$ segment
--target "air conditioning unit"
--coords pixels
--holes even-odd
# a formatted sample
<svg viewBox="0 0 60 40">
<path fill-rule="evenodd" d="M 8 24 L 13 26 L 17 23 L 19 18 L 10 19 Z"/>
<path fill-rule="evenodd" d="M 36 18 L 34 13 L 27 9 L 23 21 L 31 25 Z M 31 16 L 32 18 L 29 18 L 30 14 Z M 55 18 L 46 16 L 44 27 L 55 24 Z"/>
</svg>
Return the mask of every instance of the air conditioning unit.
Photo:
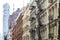
<svg viewBox="0 0 60 40">
<path fill-rule="evenodd" d="M 49 3 L 52 3 L 53 1 L 54 0 L 49 0 Z"/>
</svg>

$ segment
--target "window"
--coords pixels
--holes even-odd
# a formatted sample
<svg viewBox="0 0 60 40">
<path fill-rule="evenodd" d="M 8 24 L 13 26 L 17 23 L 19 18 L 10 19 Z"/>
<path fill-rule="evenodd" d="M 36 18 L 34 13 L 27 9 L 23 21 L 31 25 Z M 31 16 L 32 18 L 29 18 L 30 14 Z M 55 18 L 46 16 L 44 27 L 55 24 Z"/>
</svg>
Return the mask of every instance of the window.
<svg viewBox="0 0 60 40">
<path fill-rule="evenodd" d="M 9 9 L 8 10 L 9 12 Z"/>
<path fill-rule="evenodd" d="M 53 16 L 51 15 L 49 15 L 49 20 L 52 21 L 53 20 Z"/>
<path fill-rule="evenodd" d="M 51 40 L 53 40 L 54 34 L 54 28 L 52 24 L 50 24 L 49 27 L 49 38 L 51 38 Z"/>
<path fill-rule="evenodd" d="M 53 21 L 54 19 L 54 9 L 53 6 L 50 10 L 49 8 L 49 21 Z"/>
</svg>

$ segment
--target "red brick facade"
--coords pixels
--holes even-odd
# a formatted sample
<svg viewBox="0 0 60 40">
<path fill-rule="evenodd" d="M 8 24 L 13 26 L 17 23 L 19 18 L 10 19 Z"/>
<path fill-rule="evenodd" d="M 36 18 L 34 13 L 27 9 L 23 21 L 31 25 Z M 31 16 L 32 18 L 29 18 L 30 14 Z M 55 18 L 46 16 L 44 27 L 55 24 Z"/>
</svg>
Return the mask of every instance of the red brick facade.
<svg viewBox="0 0 60 40">
<path fill-rule="evenodd" d="M 22 13 L 21 13 L 18 18 L 16 22 L 16 24 L 13 29 L 13 40 L 22 40 L 22 36 L 23 32 L 22 28 L 23 26 L 23 22 L 22 17 L 23 17 Z"/>
</svg>

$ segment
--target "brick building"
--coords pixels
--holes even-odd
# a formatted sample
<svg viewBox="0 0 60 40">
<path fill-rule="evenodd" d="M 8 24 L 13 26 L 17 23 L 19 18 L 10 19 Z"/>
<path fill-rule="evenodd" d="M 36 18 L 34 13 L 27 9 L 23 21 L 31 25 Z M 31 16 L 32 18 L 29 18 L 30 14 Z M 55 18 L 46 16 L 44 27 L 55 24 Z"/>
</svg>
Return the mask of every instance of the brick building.
<svg viewBox="0 0 60 40">
<path fill-rule="evenodd" d="M 20 13 L 19 14 L 16 20 L 16 24 L 13 29 L 13 34 L 12 32 L 13 36 L 13 40 L 22 40 L 22 36 L 23 30 L 22 31 L 23 22 L 22 18 L 23 16 L 22 12 Z"/>
<path fill-rule="evenodd" d="M 12 40 L 12 31 L 14 26 L 16 22 L 15 20 L 20 12 L 21 11 L 18 7 L 17 10 L 12 13 L 13 14 L 9 16 L 8 25 L 8 29 L 9 27 L 7 35 L 7 40 Z"/>
</svg>

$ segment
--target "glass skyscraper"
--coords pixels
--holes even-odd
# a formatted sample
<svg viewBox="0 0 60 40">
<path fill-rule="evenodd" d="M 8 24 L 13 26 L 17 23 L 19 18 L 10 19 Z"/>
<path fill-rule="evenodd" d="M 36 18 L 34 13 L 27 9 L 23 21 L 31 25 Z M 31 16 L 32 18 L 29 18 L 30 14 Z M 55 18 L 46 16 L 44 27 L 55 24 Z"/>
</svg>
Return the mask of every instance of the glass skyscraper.
<svg viewBox="0 0 60 40">
<path fill-rule="evenodd" d="M 5 40 L 8 30 L 8 21 L 10 13 L 9 8 L 10 10 L 10 7 L 8 3 L 5 3 L 3 6 L 3 14 L 4 12 L 3 17 L 3 34 Z"/>
</svg>

